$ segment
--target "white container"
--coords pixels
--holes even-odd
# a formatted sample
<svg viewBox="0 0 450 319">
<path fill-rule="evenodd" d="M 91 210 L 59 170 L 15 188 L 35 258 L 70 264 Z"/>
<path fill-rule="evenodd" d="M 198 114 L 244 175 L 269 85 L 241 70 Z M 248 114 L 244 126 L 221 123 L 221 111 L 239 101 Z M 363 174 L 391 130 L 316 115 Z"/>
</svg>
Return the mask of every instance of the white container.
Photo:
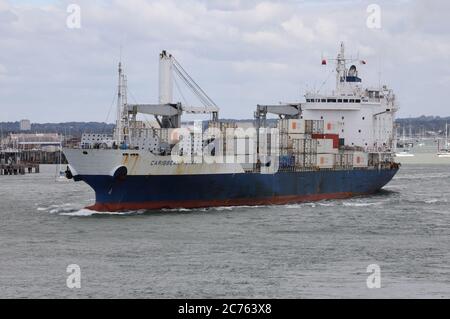
<svg viewBox="0 0 450 319">
<path fill-rule="evenodd" d="M 234 155 L 239 155 L 256 154 L 256 144 L 257 142 L 255 138 L 251 137 L 247 137 L 245 138 L 234 138 L 233 141 L 233 145 L 227 145 L 227 151 L 231 151 L 232 148 L 234 151 Z"/>
<path fill-rule="evenodd" d="M 344 167 L 348 168 L 349 167 L 353 167 L 353 153 L 337 153 L 339 154 L 335 154 L 335 165 L 339 167 Z"/>
<path fill-rule="evenodd" d="M 334 164 L 335 156 L 335 154 L 317 154 L 317 166 L 320 168 L 333 168 Z"/>
<path fill-rule="evenodd" d="M 356 167 L 368 167 L 368 153 L 362 152 L 354 152 L 353 155 L 353 166 Z"/>
<path fill-rule="evenodd" d="M 280 131 L 280 133 L 297 134 L 304 134 L 305 132 L 305 121 L 302 119 L 284 119 L 278 121 L 278 128 Z"/>
<path fill-rule="evenodd" d="M 342 131 L 344 127 L 344 123 L 342 122 L 335 122 L 327 121 L 325 122 L 324 123 L 324 134 L 338 134 L 338 135 L 343 133 Z"/>
<path fill-rule="evenodd" d="M 333 148 L 333 140 L 331 139 L 317 139 L 317 153 L 329 153 L 336 154 L 338 153 L 338 149 Z"/>
<path fill-rule="evenodd" d="M 305 165 L 305 154 L 295 154 L 295 165 L 297 166 L 304 167 Z"/>
<path fill-rule="evenodd" d="M 301 139 L 293 141 L 293 149 L 295 154 L 300 154 L 305 152 L 305 141 L 304 139 Z"/>
<path fill-rule="evenodd" d="M 300 140 L 304 139 L 309 138 L 309 135 L 297 133 L 289 133 L 288 136 L 289 139 L 292 140 Z"/>
<path fill-rule="evenodd" d="M 305 133 L 310 134 L 324 134 L 324 121 L 322 120 L 304 120 L 305 129 Z"/>
</svg>

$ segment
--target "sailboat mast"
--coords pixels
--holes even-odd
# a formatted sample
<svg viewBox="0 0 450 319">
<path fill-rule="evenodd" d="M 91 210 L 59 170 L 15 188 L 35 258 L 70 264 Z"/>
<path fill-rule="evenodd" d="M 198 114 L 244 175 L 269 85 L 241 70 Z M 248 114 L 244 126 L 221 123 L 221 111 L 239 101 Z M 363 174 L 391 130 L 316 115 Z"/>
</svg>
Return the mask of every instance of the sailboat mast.
<svg viewBox="0 0 450 319">
<path fill-rule="evenodd" d="M 448 147 L 448 124 L 446 121 L 445 132 L 445 149 L 449 148 Z"/>
</svg>

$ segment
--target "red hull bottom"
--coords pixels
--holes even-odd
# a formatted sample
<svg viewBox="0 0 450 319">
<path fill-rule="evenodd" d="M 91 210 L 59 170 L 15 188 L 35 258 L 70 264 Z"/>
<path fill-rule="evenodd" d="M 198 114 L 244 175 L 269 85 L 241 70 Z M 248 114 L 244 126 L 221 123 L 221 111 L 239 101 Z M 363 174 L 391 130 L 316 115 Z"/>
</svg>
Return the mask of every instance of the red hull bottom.
<svg viewBox="0 0 450 319">
<path fill-rule="evenodd" d="M 197 208 L 236 206 L 247 206 L 270 205 L 279 205 L 321 200 L 332 199 L 343 199 L 366 194 L 362 193 L 344 193 L 320 194 L 305 195 L 279 196 L 270 198 L 254 199 L 247 198 L 243 199 L 221 200 L 208 200 L 200 201 L 196 200 L 188 201 L 160 201 L 138 202 L 105 203 L 98 203 L 85 208 L 92 210 L 102 212 L 125 211 L 146 209 L 147 210 L 170 209 L 184 208 L 188 209 Z"/>
</svg>

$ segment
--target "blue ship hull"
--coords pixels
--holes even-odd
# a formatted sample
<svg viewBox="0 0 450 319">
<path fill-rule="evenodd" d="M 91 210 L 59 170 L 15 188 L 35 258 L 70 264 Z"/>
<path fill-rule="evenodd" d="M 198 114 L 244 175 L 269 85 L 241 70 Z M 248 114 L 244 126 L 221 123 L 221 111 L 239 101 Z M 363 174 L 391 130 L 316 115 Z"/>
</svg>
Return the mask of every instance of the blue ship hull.
<svg viewBox="0 0 450 319">
<path fill-rule="evenodd" d="M 110 176 L 80 175 L 76 178 L 84 181 L 94 189 L 96 196 L 96 204 L 88 208 L 100 211 L 114 211 L 144 209 L 179 208 L 193 208 L 217 206 L 259 205 L 283 204 L 326 199 L 347 198 L 352 196 L 375 193 L 390 181 L 399 169 L 396 167 L 388 169 L 369 169 L 325 170 L 294 172 L 279 172 L 267 175 L 256 173 L 193 175 L 169 175 L 127 176 L 118 180 Z"/>
</svg>

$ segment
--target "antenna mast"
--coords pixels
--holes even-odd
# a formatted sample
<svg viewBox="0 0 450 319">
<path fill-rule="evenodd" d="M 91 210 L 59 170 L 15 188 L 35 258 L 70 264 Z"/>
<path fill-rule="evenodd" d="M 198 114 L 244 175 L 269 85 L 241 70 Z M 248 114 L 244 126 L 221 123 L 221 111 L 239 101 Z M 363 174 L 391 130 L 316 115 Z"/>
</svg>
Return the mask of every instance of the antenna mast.
<svg viewBox="0 0 450 319">
<path fill-rule="evenodd" d="M 128 135 L 128 115 L 126 110 L 127 100 L 126 81 L 126 77 L 123 73 L 122 64 L 123 63 L 119 62 L 118 69 L 118 87 L 117 106 L 116 127 L 115 138 L 120 146 L 122 142 L 126 143 Z"/>
<path fill-rule="evenodd" d="M 341 82 L 341 78 L 345 78 L 346 74 L 346 68 L 345 51 L 344 44 L 342 41 L 340 47 L 340 51 L 338 54 L 336 61 L 336 90 L 338 90 L 340 86 Z"/>
</svg>

